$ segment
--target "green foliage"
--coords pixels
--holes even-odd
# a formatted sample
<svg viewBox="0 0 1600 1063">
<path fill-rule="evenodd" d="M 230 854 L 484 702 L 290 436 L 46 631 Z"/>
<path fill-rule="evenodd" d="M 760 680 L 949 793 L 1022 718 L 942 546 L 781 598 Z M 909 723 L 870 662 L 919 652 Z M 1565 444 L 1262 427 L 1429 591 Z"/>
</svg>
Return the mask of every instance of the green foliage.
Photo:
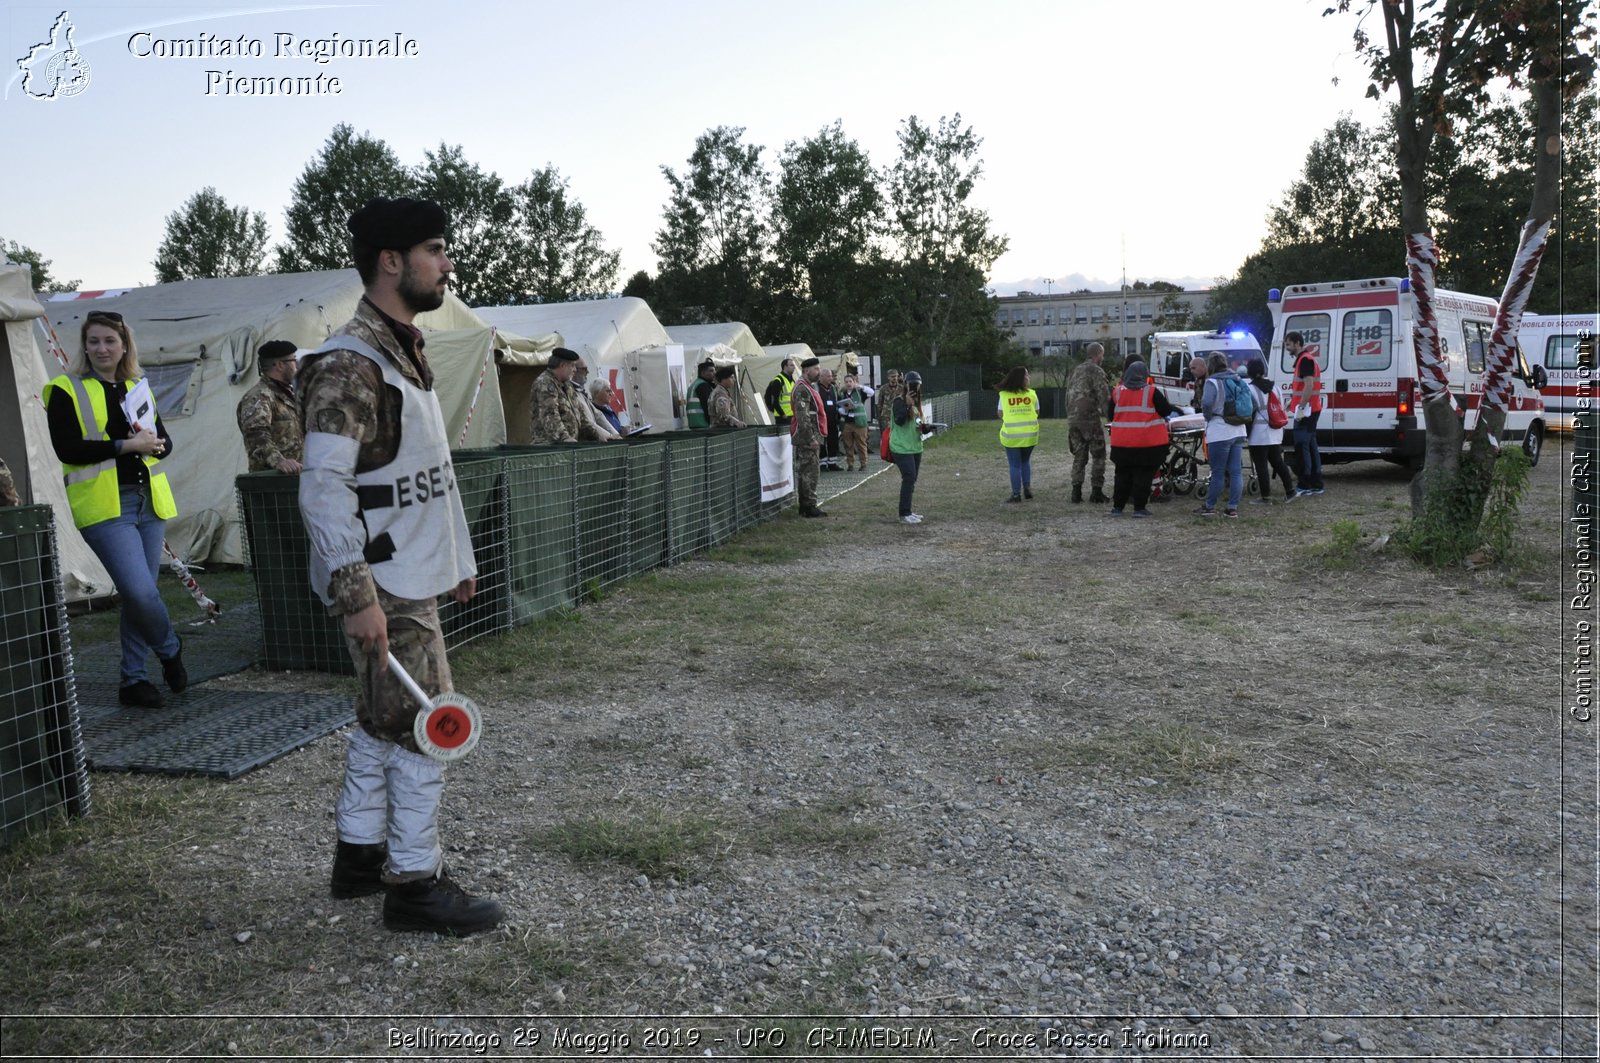
<svg viewBox="0 0 1600 1063">
<path fill-rule="evenodd" d="M 277 272 L 295 272 L 353 267 L 346 224 L 349 214 L 375 196 L 394 197 L 414 194 L 415 181 L 387 143 L 366 133 L 357 135 L 350 124 L 336 124 L 327 142 L 294 183 L 285 216 L 286 241 L 277 248 Z"/>
<path fill-rule="evenodd" d="M 265 214 L 242 207 L 231 207 L 215 188 L 208 186 L 188 199 L 179 210 L 167 216 L 165 234 L 154 262 L 157 283 L 168 283 L 186 279 L 260 275 L 267 251 L 268 231 Z"/>
<path fill-rule="evenodd" d="M 536 171 L 510 191 L 515 215 L 512 272 L 517 298 L 511 301 L 561 302 L 604 297 L 615 289 L 620 266 L 620 252 L 605 247 L 603 236 L 588 220 L 586 208 L 568 191 L 568 183 L 552 165 Z"/>
<path fill-rule="evenodd" d="M 1437 568 L 1458 564 L 1477 551 L 1503 561 L 1512 553 L 1521 500 L 1527 489 L 1530 464 L 1520 448 L 1505 448 L 1494 461 L 1480 463 L 1465 459 L 1454 476 L 1435 469 L 1424 468 L 1424 502 L 1422 514 L 1402 526 L 1393 537 L 1396 544 L 1418 562 Z"/>
<path fill-rule="evenodd" d="M 1342 519 L 1333 522 L 1330 526 L 1330 542 L 1323 551 L 1323 560 L 1330 568 L 1349 568 L 1357 561 L 1361 540 L 1361 528 L 1354 520 Z"/>
<path fill-rule="evenodd" d="M 763 221 L 770 195 L 770 177 L 761 159 L 763 147 L 743 144 L 744 127 L 719 126 L 700 134 L 682 176 L 667 166 L 660 167 L 670 189 L 669 201 L 653 247 L 661 264 L 656 279 L 656 312 L 665 322 L 680 323 L 760 320 L 765 298 L 760 282 L 769 234 Z"/>
<path fill-rule="evenodd" d="M 441 143 L 436 151 L 424 151 L 424 162 L 411 173 L 417 197 L 437 201 L 449 217 L 448 247 L 455 266 L 450 282 L 457 295 L 470 306 L 495 305 L 515 301 L 516 286 L 510 273 L 517 256 L 513 226 L 514 204 L 501 178 L 466 160 L 462 148 Z"/>
<path fill-rule="evenodd" d="M 51 260 L 43 258 L 40 253 L 13 240 L 0 240 L 0 253 L 5 259 L 17 264 L 30 266 L 32 290 L 39 293 L 50 293 L 76 290 L 80 284 L 79 279 L 65 280 L 54 278 L 50 272 Z"/>
</svg>

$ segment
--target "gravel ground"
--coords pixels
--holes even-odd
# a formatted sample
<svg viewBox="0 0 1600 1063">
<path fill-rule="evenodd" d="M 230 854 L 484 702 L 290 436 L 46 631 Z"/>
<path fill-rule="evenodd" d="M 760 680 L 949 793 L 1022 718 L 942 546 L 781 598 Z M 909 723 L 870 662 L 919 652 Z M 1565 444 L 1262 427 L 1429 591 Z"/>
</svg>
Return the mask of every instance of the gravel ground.
<svg viewBox="0 0 1600 1063">
<path fill-rule="evenodd" d="M 60 959 L 40 977 L 0 981 L 10 1012 L 204 1013 L 214 1018 L 8 1026 L 29 1050 L 62 1057 L 93 1036 L 122 1053 L 464 1058 L 557 1055 L 884 1055 L 1594 1058 L 1596 1051 L 1596 734 L 1562 715 L 1559 454 L 1536 469 L 1523 529 L 1527 555 L 1488 570 L 1431 573 L 1363 545 L 1348 562 L 1329 547 L 1333 521 L 1356 520 L 1367 543 L 1403 513 L 1407 484 L 1395 470 L 1371 465 L 1330 468 L 1328 495 L 1286 507 L 1248 507 L 1245 521 L 1199 520 L 1184 499 L 1137 523 L 1067 503 L 1059 424 L 1047 426 L 1033 504 L 1007 507 L 999 455 L 932 447 L 917 500 L 925 525 L 895 524 L 893 471 L 830 503 L 830 522 L 783 520 L 741 538 L 801 547 L 760 566 L 715 554 L 614 592 L 536 643 L 551 655 L 505 677 L 466 655 L 489 720 L 485 744 L 453 772 L 442 833 L 461 880 L 500 896 L 513 920 L 505 930 L 459 942 L 383 931 L 378 898 L 334 903 L 325 892 L 342 743 L 332 737 L 231 785 L 96 776 L 97 810 L 169 797 L 178 809 L 108 834 L 7 867 L 6 892 Z M 600 822 L 635 826 L 665 842 L 653 862 L 575 859 L 552 832 Z"/>
</svg>

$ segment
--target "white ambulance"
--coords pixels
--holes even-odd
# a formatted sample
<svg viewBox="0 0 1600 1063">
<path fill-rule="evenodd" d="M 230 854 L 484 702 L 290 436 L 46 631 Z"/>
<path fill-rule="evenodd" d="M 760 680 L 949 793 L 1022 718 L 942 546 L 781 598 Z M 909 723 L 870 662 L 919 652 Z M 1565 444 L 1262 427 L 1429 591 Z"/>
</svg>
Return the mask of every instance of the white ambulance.
<svg viewBox="0 0 1600 1063">
<path fill-rule="evenodd" d="M 1206 358 L 1212 353 L 1220 352 L 1228 357 L 1230 367 L 1238 369 L 1251 359 L 1264 357 L 1259 341 L 1249 331 L 1232 330 L 1159 332 L 1151 336 L 1152 351 L 1148 364 L 1149 376 L 1173 405 L 1193 405 L 1193 384 L 1184 377 L 1190 362 L 1195 357 Z"/>
<path fill-rule="evenodd" d="M 1417 311 L 1408 280 L 1394 277 L 1294 285 L 1268 292 L 1268 306 L 1275 328 L 1267 366 L 1287 410 L 1295 366 L 1282 347 L 1286 333 L 1298 332 L 1321 368 L 1325 407 L 1316 432 L 1324 463 L 1379 458 L 1420 468 L 1424 459 L 1425 421 L 1420 409 L 1422 391 L 1411 337 Z M 1483 386 L 1482 372 L 1497 309 L 1495 299 L 1436 289 L 1435 302 L 1442 351 L 1451 387 L 1469 433 L 1475 426 Z M 1536 464 L 1546 429 L 1546 415 L 1539 391 L 1545 377 L 1519 353 L 1502 443 L 1520 443 Z"/>
<path fill-rule="evenodd" d="M 1520 329 L 1520 346 L 1534 366 L 1543 368 L 1548 376 L 1548 385 L 1542 390 L 1551 429 L 1571 432 L 1573 416 L 1580 409 L 1594 410 L 1596 404 L 1596 356 L 1595 345 L 1600 314 L 1563 315 L 1540 315 L 1524 314 Z"/>
</svg>

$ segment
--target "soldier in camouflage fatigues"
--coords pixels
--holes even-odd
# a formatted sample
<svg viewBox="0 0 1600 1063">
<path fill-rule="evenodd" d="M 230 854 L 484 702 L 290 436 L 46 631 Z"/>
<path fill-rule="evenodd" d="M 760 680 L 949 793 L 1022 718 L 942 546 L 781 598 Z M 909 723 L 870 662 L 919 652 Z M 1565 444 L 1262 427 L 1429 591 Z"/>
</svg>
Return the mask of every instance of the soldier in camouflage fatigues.
<svg viewBox="0 0 1600 1063">
<path fill-rule="evenodd" d="M 801 379 L 796 382 L 792 395 L 793 418 L 791 425 L 794 470 L 799 500 L 799 511 L 803 517 L 821 517 L 826 515 L 819 507 L 817 499 L 818 482 L 820 477 L 820 451 L 826 436 L 825 411 L 816 384 L 820 376 L 820 361 L 813 357 L 801 362 Z"/>
<path fill-rule="evenodd" d="M 576 371 L 578 355 L 567 348 L 557 348 L 551 352 L 545 371 L 535 378 L 530 401 L 530 441 L 537 445 L 578 442 L 581 420 L 570 383 Z"/>
<path fill-rule="evenodd" d="M 258 348 L 257 355 L 261 380 L 247 392 L 238 405 L 236 413 L 251 472 L 274 470 L 285 473 L 300 473 L 303 450 L 303 432 L 293 384 L 296 371 L 295 345 L 287 341 L 271 341 Z"/>
<path fill-rule="evenodd" d="M 337 842 L 329 892 L 339 900 L 384 892 L 383 922 L 390 929 L 465 935 L 496 927 L 505 915 L 497 901 L 468 894 L 446 873 L 438 826 L 445 763 L 420 752 L 412 727 L 420 707 L 386 666 L 391 655 L 429 696 L 453 688 L 435 595 L 446 593 L 462 604 L 476 591 L 476 567 L 421 331 L 412 324 L 416 315 L 443 305 L 453 265 L 445 251 L 446 214 L 435 203 L 376 198 L 351 216 L 352 254 L 366 291 L 352 319 L 304 362 L 298 391 L 306 437 L 299 503 L 312 548 L 312 584 L 340 620 L 359 681 L 356 728 L 348 735 L 342 788 L 336 806 Z"/>
<path fill-rule="evenodd" d="M 1071 501 L 1082 502 L 1086 466 L 1092 456 L 1093 463 L 1090 475 L 1092 490 L 1090 501 L 1100 504 L 1109 501 L 1104 492 L 1106 457 L 1106 436 L 1104 424 L 1110 400 L 1110 384 L 1101 366 L 1104 356 L 1104 346 L 1097 342 L 1089 345 L 1086 358 L 1073 373 L 1067 386 L 1067 408 L 1069 423 L 1069 449 L 1074 455 Z"/>
<path fill-rule="evenodd" d="M 717 369 L 715 379 L 716 383 L 710 393 L 708 415 L 710 428 L 743 428 L 747 425 L 735 415 L 734 387 L 736 386 L 736 369 L 732 366 L 725 366 Z"/>
<path fill-rule="evenodd" d="M 19 505 L 19 499 L 12 474 L 4 460 L 0 458 L 0 506 L 14 506 Z"/>
</svg>

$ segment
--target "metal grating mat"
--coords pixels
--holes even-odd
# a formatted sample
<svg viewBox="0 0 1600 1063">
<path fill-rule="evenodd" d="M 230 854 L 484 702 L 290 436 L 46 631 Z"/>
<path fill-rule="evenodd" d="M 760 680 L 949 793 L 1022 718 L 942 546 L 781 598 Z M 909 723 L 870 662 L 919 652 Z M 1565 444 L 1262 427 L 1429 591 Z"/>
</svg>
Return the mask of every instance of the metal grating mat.
<svg viewBox="0 0 1600 1063">
<path fill-rule="evenodd" d="M 348 696 L 239 690 L 190 691 L 169 698 L 166 709 L 156 710 L 107 707 L 80 700 L 83 742 L 92 769 L 99 770 L 211 776 L 233 779 L 355 721 L 353 703 Z"/>
<path fill-rule="evenodd" d="M 173 618 L 177 631 L 184 641 L 183 658 L 192 685 L 248 669 L 256 664 L 255 648 L 260 636 L 260 611 L 254 601 L 231 606 L 217 623 L 190 624 L 187 617 L 174 612 Z M 116 688 L 120 679 L 120 643 L 114 640 L 89 644 L 74 642 L 73 671 L 81 700 L 116 704 Z M 148 663 L 151 681 L 162 687 L 159 660 L 152 654 Z"/>
</svg>

